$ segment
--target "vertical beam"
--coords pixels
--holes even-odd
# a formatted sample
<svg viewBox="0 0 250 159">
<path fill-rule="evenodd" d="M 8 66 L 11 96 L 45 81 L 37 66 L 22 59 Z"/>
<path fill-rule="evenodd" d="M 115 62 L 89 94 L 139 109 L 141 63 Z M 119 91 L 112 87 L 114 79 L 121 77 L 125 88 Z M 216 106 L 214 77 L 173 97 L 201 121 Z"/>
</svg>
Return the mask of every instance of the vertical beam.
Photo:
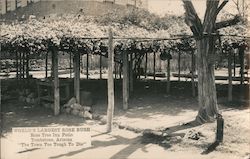
<svg viewBox="0 0 250 159">
<path fill-rule="evenodd" d="M 168 58 L 167 61 L 167 94 L 171 93 L 170 92 L 170 58 Z"/>
<path fill-rule="evenodd" d="M 51 52 L 51 58 L 52 62 L 51 69 L 51 74 L 50 72 L 52 79 L 54 76 L 54 67 L 53 63 L 55 56 L 54 52 L 53 54 L 53 49 Z"/>
<path fill-rule="evenodd" d="M 123 51 L 123 109 L 126 110 L 128 109 L 128 105 L 129 93 L 129 85 L 128 80 L 129 82 L 128 77 L 129 79 L 128 73 L 129 69 L 128 68 L 128 53 L 127 51 Z"/>
<path fill-rule="evenodd" d="M 46 52 L 45 59 L 45 77 L 48 78 L 48 52 Z"/>
<path fill-rule="evenodd" d="M 245 48 L 244 47 L 240 47 L 239 50 L 240 65 L 240 84 L 242 85 L 244 82 L 244 56 Z"/>
<path fill-rule="evenodd" d="M 0 79 L 0 110 L 2 112 L 2 109 L 1 108 L 3 108 L 1 107 L 2 106 L 2 98 L 1 98 L 2 97 L 2 91 L 1 90 L 2 90 L 2 84 Z M 0 43 L 0 60 L 2 60 L 2 44 Z M 2 67 L 2 63 L 0 62 L 1 66 L 0 66 L 0 72 L 2 68 L 1 67 Z M 1 116 L 1 120 L 2 120 L 2 116 Z M 1 132 L 2 132 L 2 129 Z M 3 126 L 1 125 L 1 126 Z M 1 127 L 2 128 L 2 127 Z"/>
<path fill-rule="evenodd" d="M 19 65 L 18 60 L 19 58 L 17 50 L 15 51 L 16 57 L 16 79 L 20 78 L 19 77 Z"/>
<path fill-rule="evenodd" d="M 102 78 L 102 55 L 100 55 L 100 58 L 99 61 L 100 59 L 99 63 L 100 77 L 101 80 Z"/>
<path fill-rule="evenodd" d="M 234 50 L 229 50 L 228 53 L 228 101 L 232 101 L 232 51 Z"/>
<path fill-rule="evenodd" d="M 133 53 L 130 53 L 130 57 L 129 70 L 129 88 L 130 92 L 133 92 L 134 88 L 134 83 L 133 79 L 134 79 L 133 64 Z"/>
<path fill-rule="evenodd" d="M 122 79 L 122 64 L 120 62 L 119 67 L 119 79 Z"/>
<path fill-rule="evenodd" d="M 86 68 L 87 66 L 86 70 L 86 74 L 87 74 L 86 78 L 89 79 L 89 55 L 87 51 L 86 57 L 87 55 L 86 60 Z"/>
<path fill-rule="evenodd" d="M 22 54 L 23 53 L 19 52 L 19 79 L 23 78 L 22 77 Z"/>
<path fill-rule="evenodd" d="M 77 51 L 75 51 L 74 54 L 74 59 L 75 59 L 74 63 L 75 69 L 74 67 L 75 72 L 74 81 L 75 95 L 77 103 L 80 103 L 80 53 Z"/>
<path fill-rule="evenodd" d="M 109 53 L 108 58 L 108 101 L 107 118 L 107 132 L 111 132 L 112 130 L 113 121 L 114 107 L 114 79 L 113 75 L 114 59 L 113 39 L 113 35 L 111 29 L 109 29 L 109 40 L 108 49 Z"/>
<path fill-rule="evenodd" d="M 117 63 L 115 61 L 114 66 L 115 79 L 117 79 Z"/>
<path fill-rule="evenodd" d="M 24 80 L 25 76 L 25 52 L 22 52 L 22 77 Z"/>
<path fill-rule="evenodd" d="M 60 111 L 60 100 L 59 85 L 58 69 L 58 50 L 57 52 L 56 48 L 52 48 L 52 53 L 53 57 L 54 57 L 52 61 L 53 69 L 54 85 L 53 89 L 54 87 L 54 115 L 59 115 Z"/>
<path fill-rule="evenodd" d="M 70 59 L 69 63 L 70 67 L 69 66 L 70 69 L 70 80 L 72 77 L 72 52 L 70 50 L 70 55 L 69 53 Z"/>
<path fill-rule="evenodd" d="M 233 61 L 234 65 L 233 72 L 235 78 L 236 72 L 236 50 L 235 48 L 233 55 Z"/>
<path fill-rule="evenodd" d="M 27 52 L 26 55 L 26 77 L 28 80 L 29 76 L 29 52 Z"/>
<path fill-rule="evenodd" d="M 145 62 L 145 78 L 147 78 L 147 67 L 148 59 L 148 55 L 146 51 Z"/>
<path fill-rule="evenodd" d="M 156 65 L 156 53 L 154 51 L 153 56 L 153 78 L 155 81 L 156 77 L 156 67 L 155 69 Z"/>
<path fill-rule="evenodd" d="M 76 79 L 77 79 L 76 76 L 76 53 L 74 50 L 73 55 L 73 70 L 74 74 L 73 72 L 74 76 L 74 80 L 73 78 L 74 84 L 74 95 L 76 98 L 76 89 L 77 91 L 76 82 L 77 84 Z"/>
<path fill-rule="evenodd" d="M 192 89 L 192 96 L 195 97 L 195 85 L 194 80 L 195 66 L 195 60 L 194 51 L 192 51 L 191 54 L 191 75 Z"/>
<path fill-rule="evenodd" d="M 178 55 L 178 81 L 180 81 L 180 66 L 181 54 L 179 50 Z"/>
<path fill-rule="evenodd" d="M 2 108 L 1 110 L 2 106 L 1 108 L 2 104 L 2 97 L 1 99 L 2 94 L 1 89 L 2 91 L 2 84 L 0 79 L 0 110 L 2 113 Z M 0 60 L 2 60 L 2 45 L 0 42 Z M 0 61 L 1 66 L 0 67 L 0 72 L 2 68 L 1 69 L 2 65 L 2 64 Z M 2 121 L 2 117 L 1 115 L 1 119 Z M 1 126 L 1 128 L 2 128 L 2 127 Z M 2 130 L 1 131 L 2 133 Z"/>
</svg>

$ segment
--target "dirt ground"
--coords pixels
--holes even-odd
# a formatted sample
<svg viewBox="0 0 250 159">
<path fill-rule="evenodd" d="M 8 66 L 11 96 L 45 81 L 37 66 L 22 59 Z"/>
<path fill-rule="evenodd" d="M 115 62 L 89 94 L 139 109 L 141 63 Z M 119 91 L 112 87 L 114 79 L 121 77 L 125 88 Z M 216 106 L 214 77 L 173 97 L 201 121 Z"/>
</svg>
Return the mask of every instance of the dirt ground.
<svg viewBox="0 0 250 159">
<path fill-rule="evenodd" d="M 216 123 L 210 123 L 187 129 L 177 129 L 184 123 L 193 120 L 197 113 L 198 108 L 197 99 L 189 96 L 175 95 L 166 95 L 163 93 L 152 93 L 142 92 L 133 95 L 129 103 L 129 110 L 126 111 L 122 110 L 122 98 L 118 96 L 115 100 L 114 129 L 111 133 L 106 133 L 105 117 L 100 120 L 85 120 L 82 118 L 66 114 L 62 114 L 58 116 L 54 116 L 52 111 L 39 106 L 22 103 L 12 100 L 2 103 L 1 122 L 2 122 L 1 153 L 4 159 L 29 159 L 33 158 L 42 159 L 55 159 L 59 158 L 80 159 L 126 159 L 144 159 L 149 158 L 160 159 L 165 158 L 178 159 L 182 158 L 193 159 L 208 159 L 233 158 L 238 159 L 249 158 L 250 152 L 250 113 L 249 104 L 239 102 L 227 103 L 223 97 L 219 98 L 219 106 L 225 120 L 224 129 L 224 141 L 212 152 L 206 155 L 202 154 L 206 149 L 215 139 Z M 64 126 L 83 126 L 87 125 L 91 127 L 91 136 L 92 146 L 88 148 L 74 149 L 76 148 L 45 148 L 26 150 L 20 149 L 15 147 L 16 143 L 12 139 L 11 127 L 41 127 Z M 169 138 L 165 140 L 163 145 L 152 142 L 143 142 L 142 133 L 145 129 L 158 130 L 164 129 L 170 127 L 176 127 L 175 131 L 171 133 Z M 97 98 L 93 108 L 94 113 L 106 116 L 107 101 L 101 98 Z M 198 140 L 189 139 L 192 132 L 201 134 Z"/>
</svg>

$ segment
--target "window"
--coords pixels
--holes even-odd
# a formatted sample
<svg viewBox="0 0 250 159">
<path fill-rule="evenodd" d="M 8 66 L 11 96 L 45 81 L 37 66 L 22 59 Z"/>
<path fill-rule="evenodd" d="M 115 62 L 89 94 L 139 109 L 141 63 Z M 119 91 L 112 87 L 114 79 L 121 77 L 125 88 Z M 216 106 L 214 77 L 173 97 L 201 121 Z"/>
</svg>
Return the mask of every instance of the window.
<svg viewBox="0 0 250 159">
<path fill-rule="evenodd" d="M 29 4 L 34 2 L 34 0 L 27 0 L 28 5 Z"/>
<path fill-rule="evenodd" d="M 16 8 L 18 8 L 22 7 L 22 0 L 16 0 Z"/>
<path fill-rule="evenodd" d="M 115 0 L 103 0 L 103 2 L 114 3 L 115 3 Z"/>
<path fill-rule="evenodd" d="M 7 13 L 9 11 L 11 11 L 11 0 L 6 0 L 6 9 Z"/>
</svg>

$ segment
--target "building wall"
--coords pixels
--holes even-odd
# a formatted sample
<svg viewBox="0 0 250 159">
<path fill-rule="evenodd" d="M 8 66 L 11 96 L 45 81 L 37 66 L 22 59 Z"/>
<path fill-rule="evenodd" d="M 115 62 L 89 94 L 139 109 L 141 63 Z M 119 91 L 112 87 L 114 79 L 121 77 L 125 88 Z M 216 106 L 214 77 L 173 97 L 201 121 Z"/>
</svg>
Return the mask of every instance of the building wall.
<svg viewBox="0 0 250 159">
<path fill-rule="evenodd" d="M 0 0 L 0 14 L 5 14 L 6 12 L 6 0 Z"/>
<path fill-rule="evenodd" d="M 66 0 L 68 1 L 62 0 L 0 0 L 0 14 L 3 15 L 7 13 L 15 10 L 18 8 L 26 7 L 27 5 L 41 1 L 47 3 L 49 7 L 49 4 L 54 3 L 58 4 L 58 6 L 63 6 L 59 4 L 61 3 L 61 2 L 69 4 L 73 3 L 71 4 L 79 3 L 79 4 L 85 1 L 94 1 L 108 3 L 112 3 L 122 5 L 131 6 L 135 6 L 135 7 L 147 9 L 148 7 L 148 0 Z M 42 4 L 44 4 L 43 2 Z M 65 8 L 64 6 L 63 8 Z"/>
<path fill-rule="evenodd" d="M 18 8 L 27 6 L 28 2 L 28 1 L 32 1 L 30 0 L 0 0 L 0 14 L 2 15 L 15 10 Z"/>
<path fill-rule="evenodd" d="M 105 0 L 103 1 L 111 2 L 122 5 L 127 5 L 134 6 L 140 8 L 148 9 L 148 0 Z"/>
</svg>

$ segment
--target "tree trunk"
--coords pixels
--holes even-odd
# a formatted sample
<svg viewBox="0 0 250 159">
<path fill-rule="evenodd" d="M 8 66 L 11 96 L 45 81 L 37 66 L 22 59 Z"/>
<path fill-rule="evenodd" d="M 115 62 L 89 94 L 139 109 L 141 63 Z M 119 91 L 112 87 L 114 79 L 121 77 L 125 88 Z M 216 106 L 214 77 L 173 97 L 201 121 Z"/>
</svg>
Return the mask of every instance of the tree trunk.
<svg viewBox="0 0 250 159">
<path fill-rule="evenodd" d="M 197 42 L 197 46 L 198 52 L 197 50 L 198 80 L 198 94 L 199 106 L 200 106 L 198 114 L 196 118 L 196 120 L 200 123 L 208 122 L 213 120 L 214 118 L 218 113 L 217 99 L 215 82 L 213 61 L 209 60 L 208 61 L 209 57 L 214 50 L 213 49 L 214 41 L 216 41 L 212 38 L 204 38 L 200 40 L 195 41 Z"/>
<path fill-rule="evenodd" d="M 213 120 L 215 116 L 217 117 L 219 113 L 217 102 L 215 82 L 214 71 L 214 61 L 213 57 L 215 52 L 215 44 L 216 38 L 210 35 L 217 32 L 215 30 L 225 27 L 237 24 L 240 20 L 240 18 L 236 16 L 232 19 L 216 23 L 217 16 L 219 13 L 228 2 L 228 0 L 223 0 L 220 4 L 220 0 L 206 0 L 206 9 L 203 24 L 201 21 L 193 5 L 191 0 L 183 0 L 185 11 L 185 22 L 190 28 L 194 35 L 196 40 L 197 51 L 197 57 L 198 79 L 198 99 L 200 108 L 196 120 L 200 123 L 208 122 Z M 204 36 L 205 34 L 209 36 Z"/>
</svg>

